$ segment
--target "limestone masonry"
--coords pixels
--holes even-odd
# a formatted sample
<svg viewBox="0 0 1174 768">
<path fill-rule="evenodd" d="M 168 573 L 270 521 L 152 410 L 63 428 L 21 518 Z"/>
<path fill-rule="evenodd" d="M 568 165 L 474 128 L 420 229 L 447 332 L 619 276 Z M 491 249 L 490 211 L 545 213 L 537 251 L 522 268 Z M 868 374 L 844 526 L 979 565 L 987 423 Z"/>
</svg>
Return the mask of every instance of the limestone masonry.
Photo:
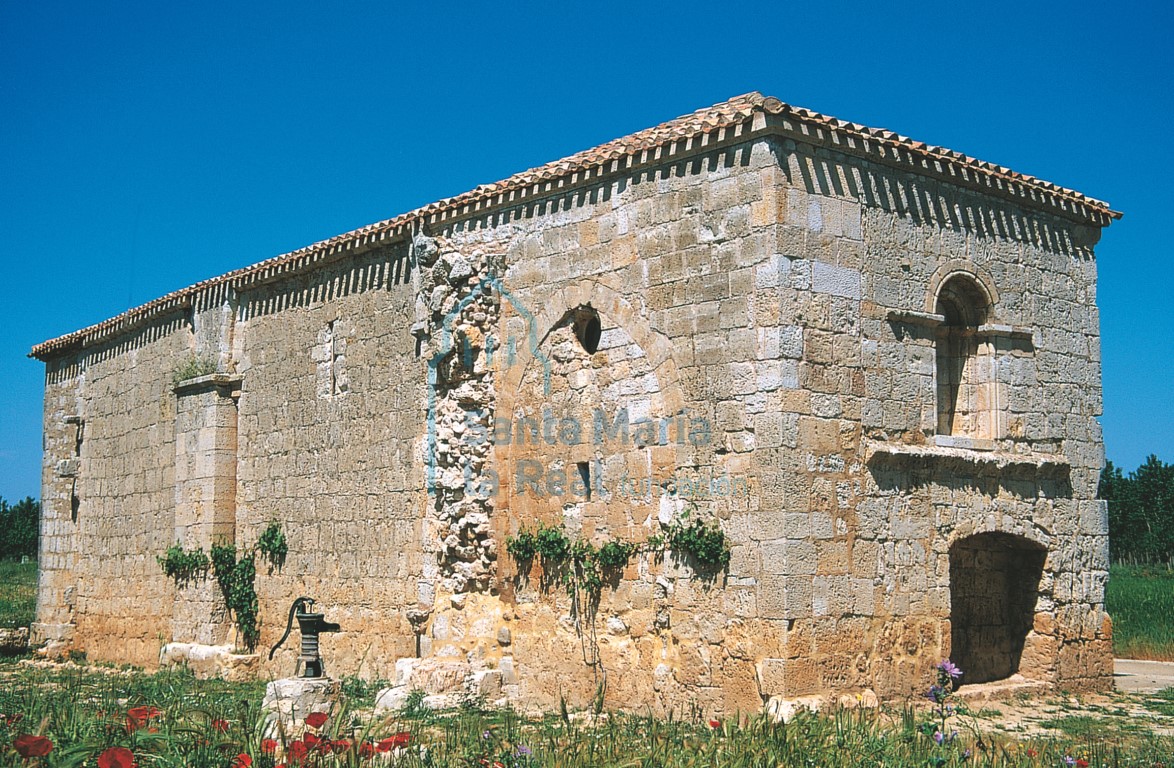
<svg viewBox="0 0 1174 768">
<path fill-rule="evenodd" d="M 213 578 L 176 584 L 156 562 L 169 546 L 251 545 L 276 520 L 290 549 L 282 568 L 256 561 L 262 651 L 280 638 L 292 599 L 307 594 L 344 631 L 321 638 L 329 672 L 395 680 L 383 703 L 392 706 L 414 688 L 440 698 L 471 691 L 526 707 L 587 706 L 601 691 L 607 707 L 745 712 L 813 696 L 896 697 L 924 689 L 937 662 L 951 657 L 970 683 L 1006 680 L 1077 690 L 1111 686 L 1110 623 L 1102 607 L 1108 555 L 1106 509 L 1094 496 L 1103 459 L 1095 242 L 1117 213 L 1096 199 L 953 152 L 810 112 L 752 93 L 514 177 L 176 292 L 105 322 L 34 347 L 46 367 L 41 567 L 34 641 L 104 660 L 151 666 L 178 658 L 230 675 L 236 635 Z M 646 541 L 680 520 L 719 524 L 733 553 L 727 569 L 707 573 L 687 554 L 644 552 L 603 583 L 597 606 L 515 561 L 505 547 L 522 529 L 561 525 L 573 542 Z M 294 671 L 292 642 L 273 658 L 244 658 L 243 669 L 277 678 Z"/>
</svg>

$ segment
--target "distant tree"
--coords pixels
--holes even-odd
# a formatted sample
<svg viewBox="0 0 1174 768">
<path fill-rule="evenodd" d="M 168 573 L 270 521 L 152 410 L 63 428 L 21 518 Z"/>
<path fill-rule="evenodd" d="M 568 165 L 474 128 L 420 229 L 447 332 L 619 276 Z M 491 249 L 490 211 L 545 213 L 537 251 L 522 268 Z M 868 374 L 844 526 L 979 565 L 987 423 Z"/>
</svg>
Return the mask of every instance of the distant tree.
<svg viewBox="0 0 1174 768">
<path fill-rule="evenodd" d="M 13 505 L 0 498 L 0 558 L 18 558 L 25 555 L 36 558 L 38 550 L 40 503 L 29 496 Z"/>
<path fill-rule="evenodd" d="M 1174 465 L 1164 463 L 1151 454 L 1140 467 L 1126 477 L 1119 468 L 1108 462 L 1100 478 L 1098 497 L 1108 502 L 1110 554 L 1113 561 L 1148 562 L 1174 562 Z"/>
</svg>

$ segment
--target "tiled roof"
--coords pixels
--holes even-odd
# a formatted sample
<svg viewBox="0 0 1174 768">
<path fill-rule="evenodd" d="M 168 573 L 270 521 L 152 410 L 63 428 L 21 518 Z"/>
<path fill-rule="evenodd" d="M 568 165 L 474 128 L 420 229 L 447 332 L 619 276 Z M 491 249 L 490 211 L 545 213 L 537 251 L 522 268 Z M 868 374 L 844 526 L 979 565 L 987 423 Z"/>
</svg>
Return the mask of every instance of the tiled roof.
<svg viewBox="0 0 1174 768">
<path fill-rule="evenodd" d="M 90 327 L 35 345 L 29 356 L 44 360 L 67 348 L 89 344 L 131 328 L 158 315 L 191 305 L 195 298 L 211 288 L 243 289 L 377 244 L 399 240 L 420 224 L 435 224 L 505 205 L 514 205 L 588 183 L 635 166 L 654 164 L 765 134 L 780 135 L 892 165 L 898 165 L 957 184 L 1016 199 L 1022 204 L 1102 226 L 1121 215 L 1106 204 L 1081 193 L 940 147 L 928 145 L 886 130 L 850 123 L 752 92 L 564 158 L 415 210 L 181 289 Z"/>
</svg>

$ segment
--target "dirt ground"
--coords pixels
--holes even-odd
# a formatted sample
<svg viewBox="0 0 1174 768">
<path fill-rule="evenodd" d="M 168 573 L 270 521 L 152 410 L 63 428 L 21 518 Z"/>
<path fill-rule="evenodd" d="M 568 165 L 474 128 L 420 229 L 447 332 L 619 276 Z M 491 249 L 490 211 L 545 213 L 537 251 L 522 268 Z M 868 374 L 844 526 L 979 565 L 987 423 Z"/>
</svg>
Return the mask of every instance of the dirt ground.
<svg viewBox="0 0 1174 768">
<path fill-rule="evenodd" d="M 1131 733 L 1174 734 L 1174 662 L 1139 661 L 1118 659 L 1115 663 L 1115 691 L 1107 694 L 1061 695 L 1044 691 L 1027 681 L 1015 680 L 1005 683 L 962 687 L 958 694 L 967 704 L 977 726 L 1020 736 L 1043 736 L 1064 734 L 1077 737 L 1104 738 Z"/>
</svg>

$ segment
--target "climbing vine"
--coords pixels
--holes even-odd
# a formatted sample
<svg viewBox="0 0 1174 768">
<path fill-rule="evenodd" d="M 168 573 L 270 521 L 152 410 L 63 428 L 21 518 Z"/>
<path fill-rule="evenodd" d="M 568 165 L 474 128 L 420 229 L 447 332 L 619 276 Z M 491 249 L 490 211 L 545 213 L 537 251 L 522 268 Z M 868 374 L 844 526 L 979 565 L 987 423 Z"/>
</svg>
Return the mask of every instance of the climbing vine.
<svg viewBox="0 0 1174 768">
<path fill-rule="evenodd" d="M 633 556 L 643 552 L 662 554 L 666 549 L 691 556 L 701 569 L 716 571 L 728 568 L 731 552 L 723 532 L 717 524 L 690 518 L 686 515 L 673 523 L 663 535 L 652 536 L 642 543 L 610 539 L 597 548 L 586 540 L 572 541 L 563 527 L 541 525 L 533 531 L 525 528 L 506 540 L 506 550 L 527 573 L 536 557 L 540 559 L 546 579 L 560 582 L 572 597 L 578 589 L 596 598 L 602 588 L 604 577 L 618 574 L 630 561 Z"/>
<path fill-rule="evenodd" d="M 255 588 L 256 570 L 256 558 L 259 553 L 272 567 L 281 568 L 288 551 L 287 541 L 279 523 L 271 521 L 253 546 L 243 549 L 239 554 L 235 545 L 230 543 L 212 545 L 210 556 L 201 549 L 184 550 L 178 543 L 169 548 L 164 556 L 157 558 L 165 573 L 179 584 L 204 575 L 210 567 L 240 635 L 241 644 L 250 652 L 254 650 L 260 637 L 259 604 Z"/>
<path fill-rule="evenodd" d="M 164 573 L 178 584 L 194 580 L 205 575 L 210 564 L 208 556 L 202 549 L 185 550 L 177 543 L 168 548 L 164 554 L 156 558 Z"/>
<path fill-rule="evenodd" d="M 255 589 L 256 568 L 255 563 L 256 547 L 245 551 L 238 560 L 235 545 L 225 544 L 212 546 L 212 565 L 214 574 L 223 596 L 226 607 L 232 612 L 243 646 L 251 652 L 259 640 L 258 600 Z"/>
</svg>

